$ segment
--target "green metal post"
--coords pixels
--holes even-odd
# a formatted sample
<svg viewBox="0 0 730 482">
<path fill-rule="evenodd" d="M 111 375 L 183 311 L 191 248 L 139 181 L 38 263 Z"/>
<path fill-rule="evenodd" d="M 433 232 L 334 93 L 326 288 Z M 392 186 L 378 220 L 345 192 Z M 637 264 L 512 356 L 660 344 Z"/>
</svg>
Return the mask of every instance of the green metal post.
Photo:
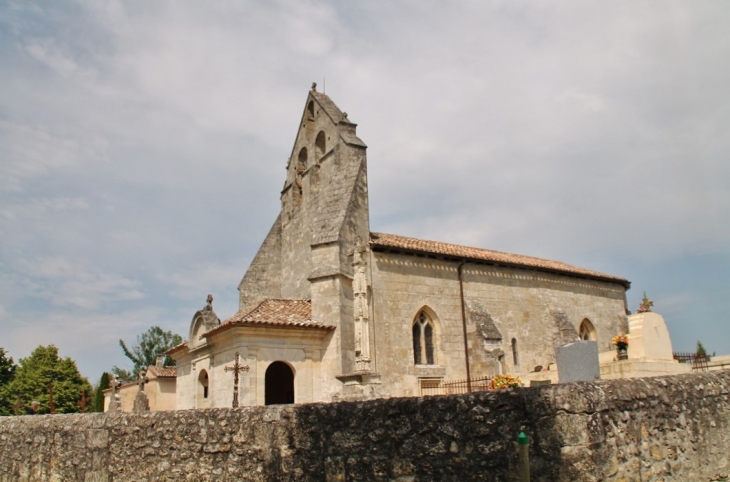
<svg viewBox="0 0 730 482">
<path fill-rule="evenodd" d="M 527 434 L 521 431 L 518 437 L 519 472 L 520 482 L 530 482 L 529 453 L 529 443 Z"/>
</svg>

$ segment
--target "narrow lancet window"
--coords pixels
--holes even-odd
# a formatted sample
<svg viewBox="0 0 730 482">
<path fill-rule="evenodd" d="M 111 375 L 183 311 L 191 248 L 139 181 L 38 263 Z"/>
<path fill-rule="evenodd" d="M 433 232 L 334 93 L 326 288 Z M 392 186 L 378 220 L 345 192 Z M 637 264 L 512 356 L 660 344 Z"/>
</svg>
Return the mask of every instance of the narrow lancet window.
<svg viewBox="0 0 730 482">
<path fill-rule="evenodd" d="M 414 324 L 412 328 L 413 343 L 414 357 L 414 363 L 417 365 L 421 364 L 421 347 L 420 332 L 421 330 L 419 324 Z"/>
<path fill-rule="evenodd" d="M 426 364 L 431 365 L 435 364 L 434 351 L 434 329 L 432 320 L 422 310 L 417 316 L 412 327 L 414 358 L 415 365 Z"/>
<path fill-rule="evenodd" d="M 591 340 L 595 341 L 597 338 L 595 329 L 592 323 L 586 317 L 581 323 L 579 330 L 579 336 L 581 340 Z"/>
</svg>

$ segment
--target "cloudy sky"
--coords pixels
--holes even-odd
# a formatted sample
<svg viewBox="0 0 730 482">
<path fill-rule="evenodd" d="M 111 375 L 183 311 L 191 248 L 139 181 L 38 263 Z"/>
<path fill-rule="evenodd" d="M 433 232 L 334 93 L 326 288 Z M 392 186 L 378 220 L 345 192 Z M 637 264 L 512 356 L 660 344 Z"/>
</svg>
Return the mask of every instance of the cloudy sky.
<svg viewBox="0 0 730 482">
<path fill-rule="evenodd" d="M 730 353 L 730 61 L 730 3 L 654 1 L 444 2 L 423 0 L 382 2 L 234 1 L 0 1 L 0 343 L 17 361 L 38 345 L 54 343 L 94 382 L 111 365 L 130 367 L 118 346 L 154 325 L 185 335 L 194 312 L 214 293 L 216 313 L 223 319 L 237 311 L 237 285 L 279 210 L 279 192 L 309 86 L 313 80 L 359 125 L 358 134 L 368 145 L 371 229 L 554 259 L 629 278 L 629 306 L 636 310 L 644 290 L 667 321 L 676 350 L 693 350 L 699 338 L 710 352 Z"/>
</svg>

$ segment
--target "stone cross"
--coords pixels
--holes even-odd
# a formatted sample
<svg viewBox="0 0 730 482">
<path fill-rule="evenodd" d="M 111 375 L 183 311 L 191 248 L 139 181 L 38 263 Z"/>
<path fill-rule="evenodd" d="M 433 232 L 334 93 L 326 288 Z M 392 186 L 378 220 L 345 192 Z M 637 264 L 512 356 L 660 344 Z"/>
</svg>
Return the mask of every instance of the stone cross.
<svg viewBox="0 0 730 482">
<path fill-rule="evenodd" d="M 85 413 L 86 409 L 86 403 L 91 400 L 89 397 L 86 397 L 85 390 L 85 388 L 82 388 L 82 394 L 80 399 L 78 403 L 79 403 L 81 407 L 82 413 Z"/>
<path fill-rule="evenodd" d="M 109 385 L 112 390 L 110 398 L 110 402 L 108 407 L 107 412 L 112 412 L 121 411 L 120 398 L 117 389 L 121 387 L 122 383 L 117 375 L 113 375 L 110 380 Z"/>
<path fill-rule="evenodd" d="M 234 383 L 233 398 L 232 407 L 236 409 L 239 405 L 238 396 L 239 373 L 244 371 L 248 372 L 250 369 L 249 365 L 244 366 L 240 364 L 239 359 L 239 352 L 235 352 L 235 361 L 233 366 L 227 366 L 223 369 L 227 372 L 230 371 L 234 371 Z"/>
<path fill-rule="evenodd" d="M 140 371 L 138 375 L 137 383 L 138 387 L 138 391 L 133 404 L 133 412 L 138 413 L 148 411 L 150 410 L 149 401 L 145 392 L 144 391 L 144 386 L 149 380 L 145 371 Z"/>
<path fill-rule="evenodd" d="M 117 375 L 113 375 L 109 383 L 109 387 L 112 389 L 112 393 L 116 395 L 117 393 L 117 389 L 123 384 Z"/>
<path fill-rule="evenodd" d="M 140 371 L 138 375 L 137 386 L 138 384 L 138 391 L 143 392 L 144 390 L 144 386 L 149 380 L 147 376 L 146 378 L 146 371 Z"/>
</svg>

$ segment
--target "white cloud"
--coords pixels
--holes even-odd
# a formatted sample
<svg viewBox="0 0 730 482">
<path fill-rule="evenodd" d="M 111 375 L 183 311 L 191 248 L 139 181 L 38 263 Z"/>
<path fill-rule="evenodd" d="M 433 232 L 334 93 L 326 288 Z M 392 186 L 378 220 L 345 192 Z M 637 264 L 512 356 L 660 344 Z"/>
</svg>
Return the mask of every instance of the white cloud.
<svg viewBox="0 0 730 482">
<path fill-rule="evenodd" d="M 29 202 L 4 205 L 0 207 L 0 217 L 4 218 L 8 221 L 17 221 L 22 219 L 42 217 L 65 211 L 74 210 L 86 210 L 90 207 L 88 201 L 82 198 L 40 198 L 34 199 Z"/>
<path fill-rule="evenodd" d="M 34 39 L 24 46 L 25 50 L 34 58 L 40 62 L 46 65 L 61 75 L 67 77 L 75 73 L 78 67 L 76 63 L 69 57 L 58 50 L 57 45 L 52 39 Z"/>
<path fill-rule="evenodd" d="M 7 36 L 0 53 L 8 67 L 0 79 L 0 297 L 3 323 L 48 319 L 47 331 L 57 324 L 75 357 L 87 357 L 89 340 L 103 331 L 107 350 L 116 351 L 115 339 L 132 337 L 155 323 L 170 324 L 180 333 L 211 291 L 222 318 L 237 309 L 237 285 L 275 216 L 286 163 L 310 82 L 316 81 L 358 125 L 358 134 L 368 145 L 371 229 L 577 262 L 588 260 L 609 268 L 645 259 L 661 267 L 688 253 L 726 256 L 730 240 L 729 136 L 730 104 L 725 92 L 730 81 L 730 36 L 723 21 L 729 13 L 726 4 L 557 2 L 539 4 L 520 2 L 473 3 L 391 2 L 386 4 L 280 1 L 270 3 L 225 1 L 205 5 L 187 1 L 147 3 L 112 1 L 38 5 L 16 2 L 0 14 L 0 27 Z M 657 299 L 673 296 L 663 277 L 641 272 L 642 282 Z M 666 304 L 682 314 L 693 300 L 679 298 Z M 73 343 L 73 319 L 83 320 Z M 33 343 L 28 331 L 22 331 L 23 344 Z M 11 333 L 4 343 L 22 343 Z"/>
<path fill-rule="evenodd" d="M 54 306 L 74 307 L 84 310 L 98 310 L 106 306 L 126 301 L 139 300 L 145 297 L 142 288 L 142 283 L 119 275 L 105 272 L 99 267 L 89 266 L 85 260 L 73 260 L 61 257 L 46 258 L 39 257 L 31 259 L 22 259 L 18 261 L 19 269 L 15 276 L 20 279 L 18 284 L 28 286 L 33 285 L 43 288 L 35 290 L 35 295 L 50 300 Z"/>
<path fill-rule="evenodd" d="M 65 126 L 47 126 L 40 117 L 34 125 L 0 119 L 0 160 L 4 173 L 0 180 L 0 191 L 22 191 L 25 180 L 38 176 L 47 175 L 65 169 L 72 169 L 91 162 L 103 162 L 107 159 L 106 154 L 107 142 L 100 137 L 91 138 L 78 130 L 69 132 Z"/>
</svg>

